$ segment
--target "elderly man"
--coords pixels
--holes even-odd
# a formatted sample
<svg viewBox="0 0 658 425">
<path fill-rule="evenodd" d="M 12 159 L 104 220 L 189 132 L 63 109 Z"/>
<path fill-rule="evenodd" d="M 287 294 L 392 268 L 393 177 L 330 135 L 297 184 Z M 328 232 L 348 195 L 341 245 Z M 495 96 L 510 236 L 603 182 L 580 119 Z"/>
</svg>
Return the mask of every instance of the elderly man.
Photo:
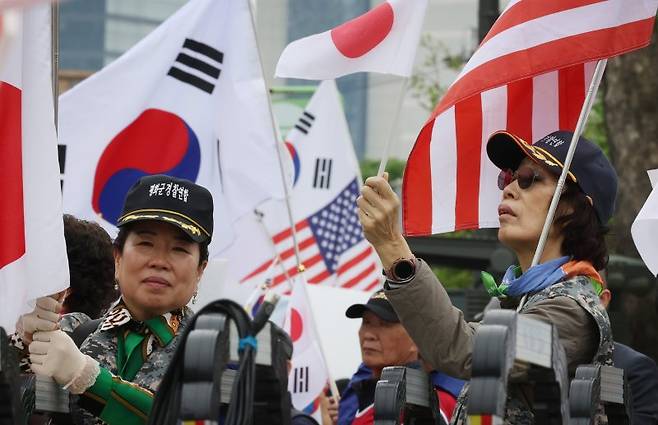
<svg viewBox="0 0 658 425">
<path fill-rule="evenodd" d="M 362 318 L 362 323 L 358 333 L 363 362 L 353 376 L 339 403 L 338 425 L 361 425 L 374 423 L 374 399 L 375 387 L 383 369 L 388 366 L 397 366 L 420 367 L 418 349 L 400 322 L 398 317 L 382 290 L 374 293 L 365 304 L 354 304 L 345 311 L 348 318 Z M 457 396 L 463 385 L 462 381 L 434 372 L 432 378 L 440 403 L 440 409 L 446 423 L 450 420 Z"/>
</svg>

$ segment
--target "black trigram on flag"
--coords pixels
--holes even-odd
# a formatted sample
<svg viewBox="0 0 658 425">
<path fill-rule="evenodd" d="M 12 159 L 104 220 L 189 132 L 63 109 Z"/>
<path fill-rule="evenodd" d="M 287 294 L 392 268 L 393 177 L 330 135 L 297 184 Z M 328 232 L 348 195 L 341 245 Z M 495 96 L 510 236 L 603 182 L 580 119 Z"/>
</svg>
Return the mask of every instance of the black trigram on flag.
<svg viewBox="0 0 658 425">
<path fill-rule="evenodd" d="M 330 184 L 332 164 L 333 159 L 323 158 L 316 158 L 314 175 L 313 184 L 313 188 L 328 189 L 330 188 Z"/>
<path fill-rule="evenodd" d="M 308 134 L 315 119 L 315 116 L 305 110 L 302 115 L 295 125 L 294 127 L 303 133 Z"/>
<path fill-rule="evenodd" d="M 66 160 L 66 145 L 59 144 L 57 145 L 58 149 L 58 158 L 60 173 L 60 184 L 62 191 L 63 189 L 63 177 L 65 172 Z"/>
<path fill-rule="evenodd" d="M 169 69 L 168 75 L 180 81 L 191 85 L 211 95 L 215 87 L 216 82 L 220 75 L 221 71 L 219 67 L 223 62 L 224 54 L 218 50 L 206 44 L 190 39 L 186 39 L 183 44 L 183 50 L 178 55 L 174 65 Z"/>
<path fill-rule="evenodd" d="M 293 393 L 304 393 L 309 391 L 309 366 L 304 366 L 306 367 L 294 368 L 293 381 Z"/>
</svg>

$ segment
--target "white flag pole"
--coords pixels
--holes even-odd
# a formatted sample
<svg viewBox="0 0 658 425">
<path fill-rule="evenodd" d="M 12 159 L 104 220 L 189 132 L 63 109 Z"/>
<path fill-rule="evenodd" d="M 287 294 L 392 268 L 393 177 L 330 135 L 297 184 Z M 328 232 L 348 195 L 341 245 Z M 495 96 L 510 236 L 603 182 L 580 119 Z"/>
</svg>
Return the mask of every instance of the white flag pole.
<svg viewBox="0 0 658 425">
<path fill-rule="evenodd" d="M 563 167 L 561 174 L 558 180 L 542 231 L 531 265 L 531 267 L 539 264 L 554 218 L 555 214 L 571 164 L 580 136 L 583 131 L 593 104 L 607 63 L 607 59 L 603 59 L 598 61 L 575 129 Z M 517 311 L 519 311 L 525 302 L 527 295 L 524 295 L 519 304 Z"/>
<path fill-rule="evenodd" d="M 59 55 L 60 51 L 59 40 L 59 2 L 55 2 L 51 4 L 51 72 L 52 84 L 55 128 L 58 132 L 58 115 L 59 79 Z"/>
<path fill-rule="evenodd" d="M 274 117 L 271 98 L 269 91 L 265 86 L 268 102 L 268 107 L 271 123 L 276 144 L 276 149 L 279 166 L 284 192 L 286 206 L 291 228 L 293 244 L 298 271 L 301 272 L 305 269 L 301 261 L 296 229 L 291 207 L 290 202 L 290 195 L 286 179 L 280 147 L 281 141 L 279 130 Z M 262 57 L 257 36 L 255 20 L 255 16 L 251 1 L 246 1 L 249 7 L 253 32 L 259 60 L 259 64 L 264 82 L 264 71 L 262 63 Z"/>
<path fill-rule="evenodd" d="M 558 180 L 555 192 L 553 196 L 539 241 L 531 266 L 537 265 L 542 255 L 558 204 L 580 136 L 582 134 L 593 104 L 607 63 L 607 59 L 601 59 L 597 64 L 574 132 L 561 174 Z"/>
<path fill-rule="evenodd" d="M 283 163 L 279 146 L 281 140 L 279 136 L 279 130 L 276 124 L 272 108 L 271 99 L 269 92 L 266 87 L 268 99 L 268 107 L 272 126 L 277 146 L 277 155 L 279 163 L 282 181 L 284 188 L 285 200 L 291 228 L 293 243 L 298 271 L 303 275 L 305 268 L 301 261 L 294 220 L 290 203 L 290 199 Z M 261 58 L 261 54 L 258 41 L 256 34 L 256 28 L 253 11 L 251 7 L 251 2 L 248 2 L 250 11 L 253 31 L 258 52 L 259 62 L 262 74 L 264 77 L 264 72 Z M 339 398 L 339 393 L 335 381 L 332 377 L 327 366 L 327 371 L 329 378 L 329 384 L 332 392 L 337 402 Z M 321 353 L 326 367 L 326 357 L 320 341 L 318 341 Z M 315 328 L 315 321 L 313 318 L 313 325 Z M 317 329 L 314 329 L 318 337 Z M 309 301 L 305 294 L 307 303 Z M 304 285 L 306 281 L 304 277 Z"/>
<path fill-rule="evenodd" d="M 387 163 L 389 159 L 391 147 L 394 138 L 397 133 L 398 122 L 403 102 L 405 97 L 409 79 L 409 77 L 403 77 L 401 85 L 399 101 L 398 101 L 395 114 L 393 118 L 392 125 L 382 156 L 378 170 L 377 176 L 381 177 L 385 171 Z"/>
<path fill-rule="evenodd" d="M 330 388 L 333 395 L 337 404 L 340 399 L 340 394 L 337 387 L 336 382 L 331 373 L 329 366 L 327 362 L 327 358 L 314 317 L 313 310 L 309 309 L 312 316 L 312 325 L 314 333 L 318 339 L 317 341 L 320 351 L 326 370 Z M 306 289 L 307 283 L 305 275 L 302 272 L 300 275 L 302 282 L 301 282 L 304 286 L 304 298 L 307 305 L 311 306 L 309 297 Z"/>
<path fill-rule="evenodd" d="M 257 209 L 253 211 L 258 221 L 270 244 L 275 256 L 273 263 L 268 269 L 268 271 L 272 269 L 276 265 L 280 266 L 282 274 L 285 276 L 289 286 L 289 289 L 292 290 L 292 282 L 291 277 L 285 267 L 284 262 L 280 255 L 264 222 L 263 223 L 264 213 Z M 271 290 L 270 285 L 268 285 L 268 290 Z"/>
</svg>

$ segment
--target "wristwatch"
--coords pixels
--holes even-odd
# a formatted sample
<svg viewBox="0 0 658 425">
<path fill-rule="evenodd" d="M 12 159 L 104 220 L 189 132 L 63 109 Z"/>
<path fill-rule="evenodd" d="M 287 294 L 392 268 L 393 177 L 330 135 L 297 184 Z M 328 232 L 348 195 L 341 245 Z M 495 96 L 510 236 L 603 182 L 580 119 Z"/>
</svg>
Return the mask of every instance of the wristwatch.
<svg viewBox="0 0 658 425">
<path fill-rule="evenodd" d="M 390 280 L 394 282 L 405 282 L 411 280 L 415 275 L 417 262 L 416 258 L 398 258 L 385 273 L 386 277 Z"/>
</svg>

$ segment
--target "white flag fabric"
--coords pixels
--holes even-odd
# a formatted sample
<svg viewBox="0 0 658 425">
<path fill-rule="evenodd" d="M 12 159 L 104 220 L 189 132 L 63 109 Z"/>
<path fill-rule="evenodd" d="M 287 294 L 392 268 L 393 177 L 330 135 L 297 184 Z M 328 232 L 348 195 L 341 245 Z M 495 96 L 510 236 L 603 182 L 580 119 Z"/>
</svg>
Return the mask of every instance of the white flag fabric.
<svg viewBox="0 0 658 425">
<path fill-rule="evenodd" d="M 369 291 L 378 287 L 382 283 L 381 266 L 374 250 L 364 237 L 357 217 L 356 200 L 361 182 L 356 158 L 335 81 L 322 82 L 294 127 L 288 135 L 285 144 L 291 159 L 293 188 L 290 199 L 301 261 L 306 269 L 305 274 L 310 284 L 317 284 Z M 280 291 L 287 291 L 289 278 L 298 273 L 290 222 L 284 205 L 268 203 L 262 206 L 262 224 L 254 229 L 253 233 L 262 233 L 266 238 L 250 238 L 253 253 L 257 252 L 254 241 L 259 240 L 268 254 L 265 258 L 254 255 L 246 256 L 237 252 L 229 258 L 229 262 L 240 263 L 240 270 L 246 270 L 237 278 L 244 285 L 252 287 L 270 279 L 270 287 Z M 272 262 L 280 262 L 273 267 Z"/>
<path fill-rule="evenodd" d="M 10 44 L 6 46 L 5 55 L 0 66 L 0 157 L 2 161 L 0 168 L 0 180 L 3 186 L 3 193 L 0 197 L 0 278 L 0 325 L 11 333 L 19 315 L 29 309 L 28 302 L 38 297 L 53 294 L 66 288 L 69 281 L 62 215 L 62 207 L 57 158 L 57 144 L 54 120 L 53 98 L 51 80 L 51 34 L 49 5 L 40 5 L 16 13 L 17 28 Z"/>
<path fill-rule="evenodd" d="M 327 384 L 329 377 L 328 371 L 316 331 L 309 299 L 306 288 L 307 283 L 303 274 L 299 274 L 293 280 L 288 312 L 286 316 L 284 328 L 291 338 L 293 345 L 292 367 L 288 379 L 288 389 L 291 393 L 293 405 L 298 409 L 311 414 L 319 412 L 316 400 Z"/>
<path fill-rule="evenodd" d="M 60 142 L 67 148 L 63 187 L 65 210 L 80 217 L 98 219 L 110 232 L 119 215 L 127 189 L 141 176 L 162 173 L 192 180 L 211 190 L 215 203 L 215 226 L 211 256 L 232 240 L 231 223 L 263 201 L 272 197 L 283 198 L 283 186 L 275 149 L 277 145 L 268 110 L 268 98 L 257 51 L 248 0 L 191 0 L 150 34 L 115 61 L 62 96 L 60 100 Z"/>
<path fill-rule="evenodd" d="M 655 244 L 658 239 L 658 191 L 656 183 L 658 180 L 658 169 L 648 171 L 652 187 L 652 191 L 638 214 L 631 227 L 631 234 L 637 249 L 642 259 L 651 272 L 653 276 L 658 276 L 658 246 Z"/>
<path fill-rule="evenodd" d="M 427 0 L 388 0 L 368 12 L 328 31 L 303 38 L 290 43 L 283 51 L 277 64 L 275 75 L 282 78 L 294 78 L 318 80 L 326 80 L 357 72 L 374 72 L 407 76 L 411 75 L 416 50 L 420 36 L 427 4 Z"/>
</svg>

